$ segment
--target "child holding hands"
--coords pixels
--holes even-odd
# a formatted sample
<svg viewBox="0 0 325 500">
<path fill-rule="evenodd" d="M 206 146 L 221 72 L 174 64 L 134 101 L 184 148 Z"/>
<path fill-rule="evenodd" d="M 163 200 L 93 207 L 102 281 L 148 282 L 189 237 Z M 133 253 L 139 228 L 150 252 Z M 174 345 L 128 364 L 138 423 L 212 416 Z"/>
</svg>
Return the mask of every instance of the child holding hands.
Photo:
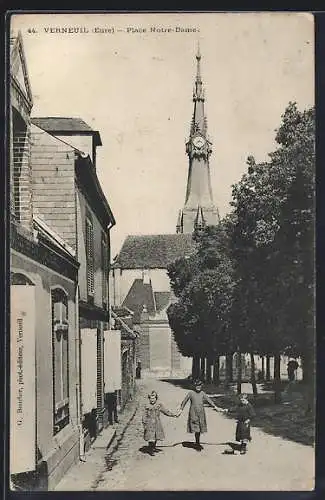
<svg viewBox="0 0 325 500">
<path fill-rule="evenodd" d="M 201 451 L 203 448 L 200 443 L 200 439 L 201 433 L 207 432 L 207 426 L 206 415 L 204 407 L 204 402 L 206 402 L 212 406 L 216 411 L 221 412 L 227 412 L 227 410 L 222 409 L 216 406 L 214 403 L 204 391 L 202 391 L 202 382 L 198 379 L 194 384 L 194 391 L 192 390 L 187 394 L 182 402 L 180 407 L 181 411 L 183 410 L 188 401 L 190 401 L 190 405 L 187 424 L 187 432 L 195 434 L 195 447 L 197 451 Z"/>
<path fill-rule="evenodd" d="M 239 403 L 236 409 L 237 416 L 236 433 L 235 440 L 241 443 L 240 452 L 241 454 L 245 454 L 247 451 L 247 444 L 251 441 L 251 437 L 250 426 L 251 418 L 255 416 L 255 412 L 253 407 L 249 401 L 246 394 L 241 394 L 239 398 Z"/>
<path fill-rule="evenodd" d="M 160 417 L 161 412 L 162 413 L 167 416 L 172 417 L 177 417 L 180 415 L 180 411 L 175 413 L 165 408 L 162 403 L 158 402 L 158 395 L 156 391 L 152 391 L 148 396 L 149 402 L 146 406 L 143 415 L 142 420 L 144 428 L 144 440 L 148 442 L 149 446 L 148 452 L 152 457 L 157 450 L 156 446 L 157 440 L 163 440 L 165 436 L 163 428 Z"/>
</svg>

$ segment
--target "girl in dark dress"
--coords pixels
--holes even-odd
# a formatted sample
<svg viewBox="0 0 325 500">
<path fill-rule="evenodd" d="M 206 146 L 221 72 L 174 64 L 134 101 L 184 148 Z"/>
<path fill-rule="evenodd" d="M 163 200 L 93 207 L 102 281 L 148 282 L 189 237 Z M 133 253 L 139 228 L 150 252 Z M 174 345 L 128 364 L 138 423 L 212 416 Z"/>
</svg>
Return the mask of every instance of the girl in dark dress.
<svg viewBox="0 0 325 500">
<path fill-rule="evenodd" d="M 202 391 L 202 382 L 197 380 L 194 384 L 195 390 L 191 391 L 187 394 L 182 402 L 180 407 L 181 411 L 183 410 L 188 401 L 190 401 L 190 405 L 187 424 L 187 432 L 195 434 L 195 446 L 197 451 L 201 451 L 203 448 L 200 443 L 200 437 L 201 433 L 207 432 L 207 427 L 206 416 L 204 406 L 204 402 L 206 402 L 212 406 L 216 411 L 223 412 L 227 411 L 220 408 L 216 406 L 206 393 Z"/>
<path fill-rule="evenodd" d="M 241 394 L 239 398 L 239 403 L 236 409 L 237 416 L 236 433 L 235 437 L 236 441 L 241 442 L 240 451 L 241 454 L 245 454 L 247 451 L 247 445 L 251 440 L 250 426 L 251 418 L 255 416 L 255 412 L 252 405 L 248 400 L 246 394 Z"/>
</svg>

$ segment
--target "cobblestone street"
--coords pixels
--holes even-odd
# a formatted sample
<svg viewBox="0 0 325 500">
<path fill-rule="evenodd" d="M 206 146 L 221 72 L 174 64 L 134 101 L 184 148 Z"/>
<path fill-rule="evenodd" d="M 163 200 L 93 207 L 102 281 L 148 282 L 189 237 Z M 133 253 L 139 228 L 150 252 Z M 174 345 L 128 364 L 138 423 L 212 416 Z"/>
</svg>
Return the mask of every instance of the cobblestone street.
<svg viewBox="0 0 325 500">
<path fill-rule="evenodd" d="M 314 463 L 314 448 L 266 434 L 258 429 L 252 428 L 252 442 L 247 455 L 224 455 L 225 443 L 234 439 L 235 421 L 207 407 L 208 431 L 202 438 L 203 451 L 199 452 L 182 444 L 193 440 L 193 436 L 186 433 L 187 407 L 179 418 L 162 417 L 166 438 L 159 446 L 160 452 L 153 457 L 144 452 L 143 430 L 141 419 L 141 410 L 146 401 L 146 393 L 154 388 L 158 391 L 160 399 L 168 409 L 176 409 L 187 391 L 167 383 L 151 379 L 140 381 L 139 394 L 140 400 L 139 408 L 120 440 L 119 445 L 112 449 L 106 457 L 92 489 L 97 491 L 124 490 L 261 490 L 309 490 L 313 488 Z"/>
</svg>

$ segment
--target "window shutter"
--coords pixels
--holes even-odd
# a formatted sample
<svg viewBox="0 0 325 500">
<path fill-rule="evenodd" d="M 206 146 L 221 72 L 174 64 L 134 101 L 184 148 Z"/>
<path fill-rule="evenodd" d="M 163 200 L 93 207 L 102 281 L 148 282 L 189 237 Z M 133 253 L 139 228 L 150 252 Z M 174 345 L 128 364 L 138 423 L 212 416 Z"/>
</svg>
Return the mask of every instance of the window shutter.
<svg viewBox="0 0 325 500">
<path fill-rule="evenodd" d="M 100 413 L 104 405 L 103 396 L 103 363 L 103 337 L 102 333 L 100 329 L 98 329 L 97 332 L 97 409 Z"/>
<path fill-rule="evenodd" d="M 105 236 L 103 233 L 102 238 L 102 290 L 102 299 L 103 305 L 107 305 L 108 299 L 108 268 L 107 261 L 108 263 L 107 249 L 107 245 Z"/>
<path fill-rule="evenodd" d="M 61 289 L 56 289 L 52 291 L 52 356 L 53 382 L 53 417 L 54 435 L 69 423 L 69 347 L 68 324 L 68 319 L 67 296 Z"/>
<path fill-rule="evenodd" d="M 91 221 L 88 217 L 86 220 L 86 247 L 87 269 L 87 285 L 88 295 L 94 295 L 94 245 L 93 230 L 93 226 Z"/>
</svg>

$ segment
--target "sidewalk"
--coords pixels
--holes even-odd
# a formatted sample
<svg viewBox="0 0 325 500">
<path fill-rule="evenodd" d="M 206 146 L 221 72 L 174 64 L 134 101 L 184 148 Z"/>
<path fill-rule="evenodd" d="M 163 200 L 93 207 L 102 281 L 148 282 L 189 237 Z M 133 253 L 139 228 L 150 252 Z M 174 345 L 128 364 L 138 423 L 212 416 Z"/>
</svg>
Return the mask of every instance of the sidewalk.
<svg viewBox="0 0 325 500">
<path fill-rule="evenodd" d="M 101 477 L 103 469 L 103 465 L 107 456 L 122 437 L 127 427 L 132 420 L 138 408 L 138 396 L 139 388 L 137 388 L 134 399 L 127 403 L 123 411 L 119 416 L 119 423 L 104 429 L 101 432 L 85 455 L 84 461 L 80 461 L 69 469 L 69 470 L 55 488 L 54 491 L 88 491 L 95 490 Z"/>
</svg>

